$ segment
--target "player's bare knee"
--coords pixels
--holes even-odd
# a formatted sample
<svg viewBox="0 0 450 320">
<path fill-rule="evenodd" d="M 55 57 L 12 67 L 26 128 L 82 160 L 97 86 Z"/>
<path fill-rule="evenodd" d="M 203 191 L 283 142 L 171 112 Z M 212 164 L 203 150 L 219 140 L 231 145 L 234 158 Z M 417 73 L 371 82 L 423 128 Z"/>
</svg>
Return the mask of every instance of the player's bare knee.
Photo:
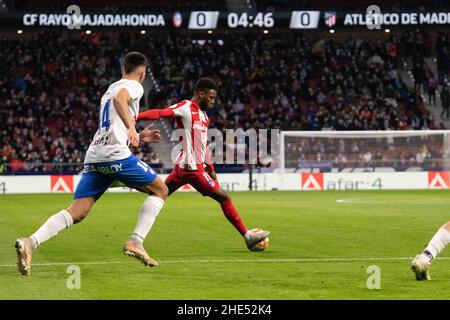
<svg viewBox="0 0 450 320">
<path fill-rule="evenodd" d="M 87 215 L 87 213 L 83 213 L 85 214 L 81 214 L 76 217 L 77 218 L 73 220 L 74 224 L 81 222 Z"/>
<path fill-rule="evenodd" d="M 450 221 L 448 222 L 442 226 L 443 228 L 449 231 L 450 231 Z"/>
<path fill-rule="evenodd" d="M 80 200 L 81 201 L 76 201 L 73 203 L 71 205 L 67 210 L 71 216 L 74 224 L 81 222 L 88 214 L 90 211 L 92 207 L 92 203 L 90 201 L 86 201 Z"/>
<path fill-rule="evenodd" d="M 67 210 L 71 216 L 74 224 L 81 222 L 84 218 L 88 215 L 89 211 L 88 209 L 84 209 L 78 208 L 74 209 L 69 208 Z"/>
<path fill-rule="evenodd" d="M 169 193 L 169 191 L 168 187 L 164 184 L 163 191 L 163 195 L 164 199 L 168 197 Z"/>
<path fill-rule="evenodd" d="M 168 197 L 169 191 L 168 187 L 160 177 L 156 177 L 158 178 L 150 184 L 146 186 L 139 189 L 138 190 L 146 193 L 150 196 L 155 196 L 160 198 L 164 200 Z"/>
<path fill-rule="evenodd" d="M 158 189 L 154 191 L 154 195 L 164 200 L 168 197 L 169 191 L 166 185 L 164 184 L 162 184 Z"/>
</svg>

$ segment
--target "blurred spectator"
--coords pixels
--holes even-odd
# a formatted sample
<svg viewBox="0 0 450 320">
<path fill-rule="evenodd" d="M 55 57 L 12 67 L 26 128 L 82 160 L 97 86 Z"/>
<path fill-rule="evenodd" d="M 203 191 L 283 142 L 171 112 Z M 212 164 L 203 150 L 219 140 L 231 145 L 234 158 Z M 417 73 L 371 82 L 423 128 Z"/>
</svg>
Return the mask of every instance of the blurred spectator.
<svg viewBox="0 0 450 320">
<path fill-rule="evenodd" d="M 427 85 L 428 89 L 429 104 L 432 105 L 436 105 L 436 95 L 437 81 L 433 73 L 431 73 L 430 77 L 429 77 Z"/>
<path fill-rule="evenodd" d="M 176 10 L 196 10 L 225 9 L 226 2 L 215 0 L 206 0 L 186 1 L 182 2 L 178 0 L 155 0 L 144 2 L 140 0 L 129 0 L 125 2 L 103 1 L 77 0 L 76 3 L 84 10 L 92 10 L 112 12 L 123 12 L 154 11 L 154 12 L 163 8 L 169 12 Z M 51 0 L 10 0 L 10 8 L 17 10 L 35 10 L 39 9 L 44 10 L 63 10 L 65 11 L 68 6 L 74 4 L 73 1 L 61 0 L 57 1 Z"/>
<path fill-rule="evenodd" d="M 429 154 L 428 149 L 426 145 L 423 145 L 420 150 L 416 155 L 416 160 L 418 164 L 422 164 L 425 160 L 431 157 L 430 152 Z"/>
<path fill-rule="evenodd" d="M 338 169 L 341 170 L 346 167 L 347 162 L 347 158 L 341 153 L 339 153 L 337 157 L 335 159 L 335 164 Z"/>
<path fill-rule="evenodd" d="M 290 10 L 294 7 L 305 9 L 340 10 L 350 10 L 361 9 L 365 10 L 368 6 L 373 4 L 373 1 L 366 0 L 354 1 L 348 1 L 326 0 L 319 1 L 303 0 L 256 0 L 255 2 L 258 9 L 262 10 L 273 11 Z M 448 9 L 450 5 L 446 1 L 440 0 L 379 0 L 375 3 L 382 8 L 383 12 L 401 10 L 417 10 L 422 11 L 426 8 L 438 10 L 441 9 Z"/>
<path fill-rule="evenodd" d="M 363 159 L 366 166 L 369 166 L 371 164 L 372 158 L 372 153 L 369 151 L 368 151 L 362 155 L 362 159 Z"/>
<path fill-rule="evenodd" d="M 442 89 L 440 95 L 442 107 L 443 109 L 441 113 L 441 117 L 444 118 L 444 114 L 446 118 L 449 119 L 450 105 L 450 88 L 448 84 L 444 84 L 442 87 Z"/>
<path fill-rule="evenodd" d="M 5 173 L 7 169 L 6 167 L 8 163 L 7 162 L 7 158 L 4 156 L 0 158 L 0 175 L 4 173 L 4 171 Z"/>
</svg>

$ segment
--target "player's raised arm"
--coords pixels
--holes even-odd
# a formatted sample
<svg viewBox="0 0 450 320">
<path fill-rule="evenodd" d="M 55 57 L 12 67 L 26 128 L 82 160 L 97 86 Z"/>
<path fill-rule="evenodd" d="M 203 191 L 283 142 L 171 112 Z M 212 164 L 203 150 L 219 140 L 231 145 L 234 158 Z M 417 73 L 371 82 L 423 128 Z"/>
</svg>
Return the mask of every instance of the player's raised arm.
<svg viewBox="0 0 450 320">
<path fill-rule="evenodd" d="M 190 109 L 187 104 L 188 101 L 184 100 L 180 102 L 169 107 L 165 109 L 155 109 L 149 110 L 139 113 L 138 120 L 157 120 L 163 118 L 170 118 L 175 117 L 182 118 L 189 114 L 190 114 Z"/>
<path fill-rule="evenodd" d="M 135 125 L 128 106 L 132 99 L 127 89 L 121 89 L 118 93 L 113 100 L 113 104 L 116 111 L 120 118 L 123 122 L 128 131 L 128 139 L 133 147 L 137 147 L 139 144 L 139 135 L 136 130 Z"/>
<path fill-rule="evenodd" d="M 176 116 L 173 110 L 174 109 L 151 109 L 153 110 L 149 110 L 139 113 L 138 118 L 138 120 L 157 120 L 163 118 L 168 118 Z"/>
<path fill-rule="evenodd" d="M 150 124 L 150 125 L 146 127 L 143 131 L 139 133 L 140 141 L 146 143 L 157 143 L 161 141 L 161 137 L 160 130 L 156 129 L 153 129 L 153 123 Z"/>
</svg>

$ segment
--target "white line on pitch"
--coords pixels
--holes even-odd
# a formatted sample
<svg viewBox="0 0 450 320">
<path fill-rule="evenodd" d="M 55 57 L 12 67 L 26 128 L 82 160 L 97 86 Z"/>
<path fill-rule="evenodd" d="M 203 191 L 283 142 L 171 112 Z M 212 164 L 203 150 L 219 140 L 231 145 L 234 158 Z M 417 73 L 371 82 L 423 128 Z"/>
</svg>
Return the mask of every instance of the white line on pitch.
<svg viewBox="0 0 450 320">
<path fill-rule="evenodd" d="M 339 203 L 351 203 L 358 202 L 358 199 L 348 198 L 350 199 L 337 199 L 336 202 Z"/>
<path fill-rule="evenodd" d="M 276 262 L 344 262 L 371 261 L 392 261 L 411 260 L 412 257 L 370 257 L 366 258 L 321 258 L 277 259 L 231 259 L 227 260 L 225 259 L 195 260 L 174 260 L 158 261 L 163 264 L 184 263 L 219 263 L 250 262 L 248 263 L 256 262 L 260 263 L 261 262 L 271 263 Z M 126 261 L 93 261 L 91 262 L 64 262 L 42 263 L 36 263 L 31 266 L 53 266 L 76 265 L 94 265 L 117 264 L 130 264 L 136 262 Z M 16 265 L 10 264 L 3 264 L 5 265 L 0 265 L 0 267 L 16 267 Z M 450 260 L 450 257 L 438 257 L 437 260 Z"/>
<path fill-rule="evenodd" d="M 404 199 L 388 200 L 387 202 L 376 199 L 368 198 L 345 198 L 341 199 L 336 199 L 336 203 L 344 203 L 365 204 L 377 204 L 396 203 L 402 203 L 406 200 Z M 438 199 L 426 199 L 427 203 L 440 204 L 448 204 L 448 200 Z M 408 200 L 408 204 L 422 204 L 425 202 L 423 201 L 412 201 Z"/>
</svg>

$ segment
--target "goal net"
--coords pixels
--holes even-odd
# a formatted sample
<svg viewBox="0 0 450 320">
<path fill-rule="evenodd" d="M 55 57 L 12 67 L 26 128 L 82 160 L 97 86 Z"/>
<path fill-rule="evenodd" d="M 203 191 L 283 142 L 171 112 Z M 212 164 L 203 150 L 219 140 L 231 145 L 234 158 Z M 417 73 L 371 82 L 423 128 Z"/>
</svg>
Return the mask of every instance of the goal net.
<svg viewBox="0 0 450 320">
<path fill-rule="evenodd" d="M 321 131 L 317 132 L 307 131 L 281 131 L 279 169 L 280 173 L 305 172 L 375 172 L 428 171 L 450 171 L 450 131 L 442 130 L 434 131 Z"/>
</svg>

